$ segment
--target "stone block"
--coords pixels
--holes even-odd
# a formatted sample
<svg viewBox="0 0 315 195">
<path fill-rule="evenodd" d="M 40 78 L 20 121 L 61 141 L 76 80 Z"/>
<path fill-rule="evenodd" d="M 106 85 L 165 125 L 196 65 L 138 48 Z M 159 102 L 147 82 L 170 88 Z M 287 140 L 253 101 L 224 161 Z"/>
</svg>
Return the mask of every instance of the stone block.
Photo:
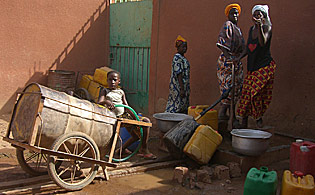
<svg viewBox="0 0 315 195">
<path fill-rule="evenodd" d="M 182 184 L 183 181 L 186 176 L 187 178 L 188 172 L 189 169 L 186 167 L 176 167 L 174 170 L 173 180 L 178 180 L 176 181 L 180 184 Z"/>
<path fill-rule="evenodd" d="M 231 178 L 234 178 L 241 177 L 241 171 L 240 164 L 235 162 L 228 162 L 227 165 L 228 168 L 229 166 L 229 173 Z"/>
<path fill-rule="evenodd" d="M 207 166 L 203 166 L 199 169 L 202 170 L 206 170 L 208 173 L 211 179 L 212 178 L 214 177 L 214 168 L 212 167 Z"/>
<path fill-rule="evenodd" d="M 212 182 L 210 176 L 211 175 L 209 175 L 207 170 L 197 170 L 197 174 L 196 172 L 197 177 L 197 181 L 200 182 L 211 184 Z"/>
<path fill-rule="evenodd" d="M 230 179 L 229 168 L 227 166 L 221 165 L 219 165 L 215 167 L 214 173 L 216 178 L 220 180 L 223 180 L 221 179 L 225 180 Z"/>
</svg>

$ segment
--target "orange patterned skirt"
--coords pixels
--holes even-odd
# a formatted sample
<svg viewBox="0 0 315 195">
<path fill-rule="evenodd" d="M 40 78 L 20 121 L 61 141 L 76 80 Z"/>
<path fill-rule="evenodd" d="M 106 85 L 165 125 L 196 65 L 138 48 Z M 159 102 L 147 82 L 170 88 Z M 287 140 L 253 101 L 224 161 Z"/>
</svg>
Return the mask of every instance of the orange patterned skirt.
<svg viewBox="0 0 315 195">
<path fill-rule="evenodd" d="M 264 67 L 252 72 L 248 72 L 243 84 L 241 99 L 240 100 L 237 111 L 237 115 L 243 117 L 251 116 L 255 119 L 261 118 L 269 106 L 272 98 L 272 92 L 274 79 L 274 75 L 276 67 L 274 60 L 268 66 Z"/>
</svg>

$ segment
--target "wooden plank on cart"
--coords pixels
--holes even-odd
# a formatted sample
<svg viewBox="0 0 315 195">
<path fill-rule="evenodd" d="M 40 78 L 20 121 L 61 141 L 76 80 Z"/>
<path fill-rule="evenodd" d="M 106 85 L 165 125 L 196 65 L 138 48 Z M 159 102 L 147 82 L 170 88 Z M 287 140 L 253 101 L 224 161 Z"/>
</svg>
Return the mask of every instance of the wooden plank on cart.
<svg viewBox="0 0 315 195">
<path fill-rule="evenodd" d="M 126 123 L 136 125 L 148 127 L 152 127 L 152 123 L 145 122 L 141 121 L 133 120 L 122 118 L 117 119 L 122 121 L 122 123 Z"/>
</svg>

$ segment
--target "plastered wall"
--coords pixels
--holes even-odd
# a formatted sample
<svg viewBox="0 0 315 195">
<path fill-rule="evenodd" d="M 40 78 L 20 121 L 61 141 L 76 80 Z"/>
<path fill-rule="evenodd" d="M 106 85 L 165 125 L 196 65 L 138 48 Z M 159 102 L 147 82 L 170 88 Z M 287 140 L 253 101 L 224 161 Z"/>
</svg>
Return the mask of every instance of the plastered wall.
<svg viewBox="0 0 315 195">
<path fill-rule="evenodd" d="M 22 90 L 27 83 L 36 82 L 43 84 L 47 84 L 47 71 L 51 69 L 72 70 L 76 72 L 81 71 L 93 71 L 96 67 L 105 66 L 109 60 L 107 59 L 108 53 L 109 31 L 107 23 L 108 17 L 107 0 L 20 0 L 2 0 L 0 8 L 0 25 L 1 29 L 0 34 L 0 76 L 1 80 L 0 87 L 0 114 L 9 113 L 14 105 L 15 93 Z"/>
<path fill-rule="evenodd" d="M 275 126 L 276 130 L 284 133 L 311 138 L 315 139 L 315 94 L 314 87 L 315 70 L 314 61 L 315 41 L 313 19 L 315 15 L 314 9 L 315 1 L 311 0 L 297 1 L 289 0 L 271 0 L 254 1 L 250 0 L 234 1 L 217 1 L 201 0 L 197 1 L 185 0 L 154 0 L 153 23 L 152 29 L 151 52 L 149 109 L 151 113 L 164 111 L 168 93 L 168 88 L 172 58 L 176 51 L 174 41 L 179 33 L 188 40 L 188 50 L 186 55 L 191 65 L 191 105 L 212 104 L 219 96 L 219 90 L 216 75 L 216 61 L 220 52 L 215 45 L 219 31 L 226 19 L 224 9 L 227 4 L 237 2 L 241 5 L 242 9 L 238 24 L 242 30 L 246 41 L 249 28 L 252 24 L 251 17 L 251 9 L 256 4 L 268 4 L 270 8 L 270 14 L 273 27 L 273 36 L 271 48 L 272 55 L 277 64 L 274 88 L 273 99 L 269 109 L 266 113 L 264 119 L 267 125 Z M 244 64 L 246 68 L 246 59 L 243 59 Z"/>
</svg>

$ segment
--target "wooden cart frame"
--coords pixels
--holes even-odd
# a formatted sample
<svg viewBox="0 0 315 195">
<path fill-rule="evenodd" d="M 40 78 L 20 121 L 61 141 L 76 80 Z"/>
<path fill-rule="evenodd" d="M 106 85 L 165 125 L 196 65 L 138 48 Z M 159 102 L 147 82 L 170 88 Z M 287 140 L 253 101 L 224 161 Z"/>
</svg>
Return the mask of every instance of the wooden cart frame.
<svg viewBox="0 0 315 195">
<path fill-rule="evenodd" d="M 105 180 L 109 180 L 109 176 L 107 172 L 107 167 L 117 167 L 117 164 L 112 162 L 117 141 L 120 132 L 120 128 L 123 123 L 144 127 L 152 127 L 152 123 L 149 123 L 140 121 L 121 118 L 114 118 L 117 120 L 116 124 L 116 128 L 109 156 L 108 157 L 108 162 L 101 160 L 98 147 L 91 137 L 81 132 L 74 132 L 62 135 L 56 139 L 50 149 L 39 146 L 39 143 L 35 145 L 35 142 L 41 134 L 41 128 L 34 128 L 35 122 L 33 123 L 30 136 L 28 141 L 24 142 L 17 141 L 11 138 L 11 128 L 14 118 L 16 110 L 17 102 L 16 102 L 8 129 L 3 140 L 9 142 L 13 146 L 17 148 L 17 156 L 19 163 L 24 170 L 32 175 L 38 175 L 48 172 L 52 180 L 59 186 L 68 190 L 79 190 L 92 182 L 96 175 L 99 166 L 101 166 L 104 174 Z M 40 114 L 43 108 L 44 100 L 41 98 L 40 104 L 39 104 L 36 117 L 40 118 L 42 125 L 43 121 Z M 47 165 L 47 169 L 45 171 L 39 170 L 42 160 L 46 161 Z M 27 160 L 31 160 L 36 157 L 35 168 L 31 168 L 28 164 Z M 83 151 L 79 151 L 79 143 L 83 142 L 85 145 Z M 63 169 L 59 166 L 64 162 L 69 163 L 69 166 Z M 31 93 L 36 94 L 42 97 L 41 92 L 23 92 L 18 94 Z M 70 142 L 75 143 L 72 149 L 69 149 L 66 143 Z M 31 154 L 30 156 L 24 156 L 23 150 L 29 150 Z M 90 171 L 87 173 L 83 172 L 86 166 L 86 162 Z M 66 172 L 71 172 L 67 178 L 62 175 Z M 78 176 L 78 181 L 76 181 L 77 173 L 83 175 L 83 179 Z M 92 157 L 88 156 L 85 156 L 88 152 L 92 154 Z M 64 147 L 63 151 L 58 151 L 62 147 Z M 103 115 L 99 113 L 93 113 L 97 114 Z M 75 107 L 81 109 L 83 108 Z"/>
</svg>

